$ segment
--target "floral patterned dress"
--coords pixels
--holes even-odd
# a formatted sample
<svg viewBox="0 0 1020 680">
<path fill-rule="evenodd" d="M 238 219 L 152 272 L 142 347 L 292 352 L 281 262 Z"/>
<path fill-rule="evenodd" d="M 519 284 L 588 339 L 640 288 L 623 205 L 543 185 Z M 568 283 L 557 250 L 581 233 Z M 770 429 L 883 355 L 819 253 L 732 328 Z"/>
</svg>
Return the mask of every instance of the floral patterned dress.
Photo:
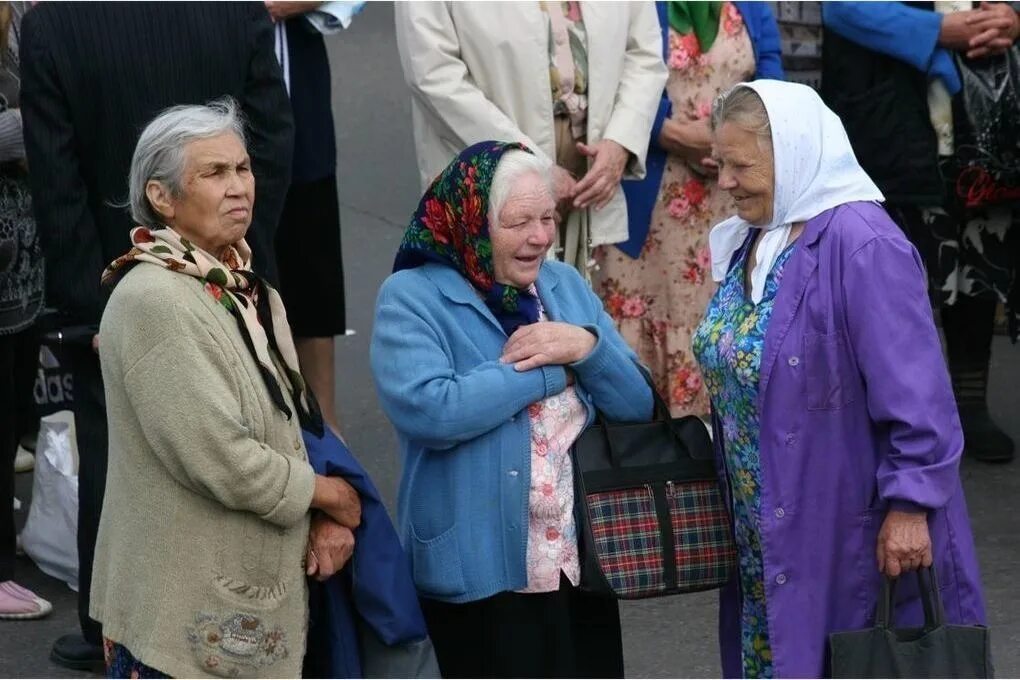
<svg viewBox="0 0 1020 680">
<path fill-rule="evenodd" d="M 699 173 L 678 156 L 669 155 L 667 160 L 647 240 L 637 261 L 612 246 L 595 249 L 598 271 L 593 272 L 593 285 L 627 341 L 651 371 L 658 391 L 668 400 L 673 415 L 708 414 L 709 402 L 700 374 L 691 354 L 691 336 L 716 288 L 711 278 L 708 233 L 712 226 L 737 212 L 730 196 L 717 188 L 716 181 Z M 681 36 L 670 29 L 668 65 L 671 71 L 665 88 L 672 102 L 674 118 L 708 118 L 714 98 L 733 85 L 752 78 L 755 71 L 753 49 L 740 14 L 730 2 L 725 4 L 717 39 L 707 53 L 700 53 L 694 34 Z"/>
<path fill-rule="evenodd" d="M 733 512 L 735 541 L 738 549 L 740 582 L 742 597 L 741 625 L 744 678 L 772 678 L 773 670 L 767 618 L 760 527 L 760 480 L 758 391 L 761 359 L 765 336 L 785 264 L 794 248 L 790 245 L 778 258 L 767 280 L 763 297 L 758 306 L 751 302 L 745 291 L 745 270 L 750 238 L 712 300 L 704 318 L 694 335 L 693 349 L 703 372 L 714 410 L 722 422 L 725 465 Z"/>
</svg>

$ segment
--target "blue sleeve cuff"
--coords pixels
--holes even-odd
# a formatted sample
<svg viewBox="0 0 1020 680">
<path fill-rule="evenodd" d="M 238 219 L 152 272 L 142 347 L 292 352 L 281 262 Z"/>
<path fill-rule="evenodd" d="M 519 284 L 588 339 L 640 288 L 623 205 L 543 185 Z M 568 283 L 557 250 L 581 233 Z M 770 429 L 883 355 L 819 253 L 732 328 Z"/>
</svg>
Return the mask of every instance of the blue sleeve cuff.
<svg viewBox="0 0 1020 680">
<path fill-rule="evenodd" d="M 570 368 L 574 370 L 579 376 L 590 378 L 604 370 L 607 359 L 606 354 L 606 343 L 597 325 L 592 324 L 590 325 L 582 325 L 581 327 L 593 334 L 596 339 L 596 343 L 589 354 L 579 361 L 570 364 Z"/>
<path fill-rule="evenodd" d="M 566 389 L 567 383 L 567 377 L 566 370 L 563 366 L 557 365 L 548 365 L 541 368 L 545 383 L 545 388 L 544 399 L 556 395 Z"/>
<path fill-rule="evenodd" d="M 660 147 L 659 140 L 664 123 L 672 114 L 672 101 L 664 94 L 661 101 L 651 130 L 650 143 L 650 147 Z"/>
</svg>

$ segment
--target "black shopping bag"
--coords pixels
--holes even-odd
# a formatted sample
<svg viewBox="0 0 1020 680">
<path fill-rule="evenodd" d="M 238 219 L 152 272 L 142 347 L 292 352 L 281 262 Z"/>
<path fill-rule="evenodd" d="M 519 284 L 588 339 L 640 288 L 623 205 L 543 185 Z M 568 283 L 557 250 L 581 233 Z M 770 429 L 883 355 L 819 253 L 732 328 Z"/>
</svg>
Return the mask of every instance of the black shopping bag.
<svg viewBox="0 0 1020 680">
<path fill-rule="evenodd" d="M 962 90 L 953 102 L 954 141 L 955 153 L 942 161 L 941 168 L 957 204 L 965 208 L 1014 203 L 1020 199 L 1020 117 L 1016 114 L 1020 103 L 1020 47 L 1014 45 L 1000 55 L 973 60 L 957 55 L 956 62 L 962 81 Z"/>
<path fill-rule="evenodd" d="M 875 627 L 865 630 L 830 634 L 832 678 L 993 678 L 988 628 L 981 626 L 949 625 L 944 622 L 944 613 L 934 568 L 917 571 L 925 620 L 922 628 L 894 628 L 892 618 L 895 580 L 886 579 L 877 610 Z"/>
</svg>

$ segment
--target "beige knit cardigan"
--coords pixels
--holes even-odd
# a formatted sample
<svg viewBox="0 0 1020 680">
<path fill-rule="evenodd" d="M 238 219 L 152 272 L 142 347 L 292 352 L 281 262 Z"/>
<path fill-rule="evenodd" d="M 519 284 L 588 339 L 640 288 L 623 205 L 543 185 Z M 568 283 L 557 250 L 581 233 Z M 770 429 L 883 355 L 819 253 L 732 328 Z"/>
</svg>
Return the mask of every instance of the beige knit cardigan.
<svg viewBox="0 0 1020 680">
<path fill-rule="evenodd" d="M 144 262 L 127 273 L 114 290 L 102 319 L 99 343 L 109 422 L 109 467 L 94 564 L 90 614 L 102 623 L 105 636 L 127 648 L 140 661 L 174 677 L 299 677 L 307 628 L 307 591 L 303 569 L 314 480 L 296 416 L 289 421 L 272 401 L 234 319 L 199 280 Z"/>
</svg>

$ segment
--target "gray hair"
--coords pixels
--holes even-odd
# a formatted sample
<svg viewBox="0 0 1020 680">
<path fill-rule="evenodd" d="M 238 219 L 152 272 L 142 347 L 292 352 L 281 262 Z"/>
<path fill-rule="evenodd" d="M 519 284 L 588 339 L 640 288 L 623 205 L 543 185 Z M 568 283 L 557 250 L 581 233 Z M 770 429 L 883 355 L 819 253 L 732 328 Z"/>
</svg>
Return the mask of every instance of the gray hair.
<svg viewBox="0 0 1020 680">
<path fill-rule="evenodd" d="M 756 134 L 760 143 L 765 141 L 770 147 L 772 143 L 771 126 L 767 111 L 761 98 L 754 89 L 743 84 L 737 84 L 717 97 L 714 102 L 710 121 L 713 132 L 727 122 L 731 122 L 748 131 Z"/>
<path fill-rule="evenodd" d="M 548 187 L 551 196 L 555 196 L 551 172 L 552 168 L 551 162 L 545 158 L 526 151 L 514 149 L 504 153 L 498 164 L 491 183 L 489 194 L 489 219 L 490 225 L 498 224 L 498 217 L 517 180 L 524 175 L 531 173 L 536 173 Z"/>
<path fill-rule="evenodd" d="M 157 181 L 163 184 L 174 198 L 181 195 L 183 174 L 186 160 L 185 147 L 191 142 L 233 132 L 245 145 L 244 120 L 233 98 L 227 96 L 204 105 L 185 105 L 172 107 L 163 111 L 145 127 L 141 134 L 132 157 L 128 180 L 129 190 L 128 206 L 132 217 L 138 224 L 151 227 L 161 224 L 164 219 L 151 205 L 146 194 L 146 186 L 149 181 Z"/>
</svg>

